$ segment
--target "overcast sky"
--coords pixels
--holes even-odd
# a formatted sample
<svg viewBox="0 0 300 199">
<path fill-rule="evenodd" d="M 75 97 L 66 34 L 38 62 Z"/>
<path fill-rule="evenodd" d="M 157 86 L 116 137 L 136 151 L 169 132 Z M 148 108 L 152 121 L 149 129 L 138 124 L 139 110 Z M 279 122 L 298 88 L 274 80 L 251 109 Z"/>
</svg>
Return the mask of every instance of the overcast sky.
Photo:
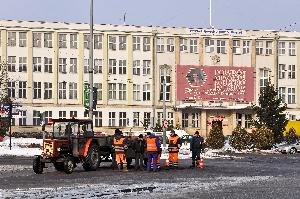
<svg viewBox="0 0 300 199">
<path fill-rule="evenodd" d="M 107 0 L 94 0 L 94 22 L 97 23 L 123 24 L 123 16 L 126 11 L 126 24 L 143 25 L 150 25 L 204 28 L 209 27 L 209 0 Z M 215 28 L 225 28 L 229 29 L 233 28 L 252 29 L 277 30 L 300 31 L 300 0 L 212 0 L 212 23 Z M 89 22 L 89 6 L 90 0 L 0 0 L 1 10 L 0 15 L 0 19 L 32 20 L 43 21 Z"/>
</svg>

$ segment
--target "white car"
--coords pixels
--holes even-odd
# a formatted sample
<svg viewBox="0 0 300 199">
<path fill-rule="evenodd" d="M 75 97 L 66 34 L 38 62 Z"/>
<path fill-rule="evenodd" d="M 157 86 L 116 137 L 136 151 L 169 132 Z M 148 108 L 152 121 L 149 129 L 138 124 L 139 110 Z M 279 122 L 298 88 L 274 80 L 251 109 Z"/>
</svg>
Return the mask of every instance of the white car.
<svg viewBox="0 0 300 199">
<path fill-rule="evenodd" d="M 285 144 L 278 146 L 277 152 L 278 151 L 282 153 L 287 153 L 294 154 L 298 152 L 300 152 L 300 144 L 297 140 L 297 142 L 293 144 Z"/>
</svg>

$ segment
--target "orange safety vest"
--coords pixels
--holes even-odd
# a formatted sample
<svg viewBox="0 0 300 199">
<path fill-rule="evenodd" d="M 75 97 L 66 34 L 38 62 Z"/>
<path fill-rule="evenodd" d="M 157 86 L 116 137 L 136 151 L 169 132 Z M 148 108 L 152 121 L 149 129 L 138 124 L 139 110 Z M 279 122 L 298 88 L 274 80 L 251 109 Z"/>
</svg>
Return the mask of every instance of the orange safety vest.
<svg viewBox="0 0 300 199">
<path fill-rule="evenodd" d="M 114 141 L 113 143 L 115 151 L 115 154 L 124 154 L 125 147 L 124 142 L 125 139 L 124 138 L 120 138 L 119 140 L 115 138 L 114 137 Z"/>
<path fill-rule="evenodd" d="M 175 153 L 179 152 L 178 145 L 179 136 L 175 135 L 177 136 L 172 137 L 172 136 L 169 137 L 169 141 L 168 150 L 169 152 L 173 152 Z"/>
<path fill-rule="evenodd" d="M 156 138 L 152 138 L 148 137 L 146 140 L 147 146 L 147 151 L 150 152 L 157 152 Z"/>
</svg>

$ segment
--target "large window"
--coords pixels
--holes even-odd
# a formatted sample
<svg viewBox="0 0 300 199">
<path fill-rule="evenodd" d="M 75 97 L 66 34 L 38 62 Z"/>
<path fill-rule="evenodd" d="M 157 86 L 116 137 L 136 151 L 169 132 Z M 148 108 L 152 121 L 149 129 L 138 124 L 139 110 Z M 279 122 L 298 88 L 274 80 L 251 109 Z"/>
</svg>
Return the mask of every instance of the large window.
<svg viewBox="0 0 300 199">
<path fill-rule="evenodd" d="M 66 117 L 66 111 L 59 111 L 59 119 L 65 119 Z"/>
<path fill-rule="evenodd" d="M 284 79 L 285 77 L 285 64 L 279 64 L 279 72 L 278 76 L 279 74 L 279 79 Z"/>
<path fill-rule="evenodd" d="M 16 45 L 16 32 L 10 32 L 10 30 L 7 34 L 7 45 L 11 47 L 15 47 Z"/>
<path fill-rule="evenodd" d="M 26 97 L 26 92 L 27 82 L 25 81 L 19 81 L 19 88 L 18 92 L 19 98 L 21 98 L 25 99 Z"/>
<path fill-rule="evenodd" d="M 59 34 L 59 48 L 67 48 L 67 34 Z"/>
<path fill-rule="evenodd" d="M 73 82 L 70 82 L 69 85 L 69 99 L 77 99 L 77 83 Z"/>
<path fill-rule="evenodd" d="M 70 48 L 73 49 L 77 49 L 77 35 L 75 32 L 74 34 L 70 34 Z"/>
<path fill-rule="evenodd" d="M 15 98 L 15 82 L 8 82 L 7 87 L 8 85 L 8 97 L 13 98 Z"/>
<path fill-rule="evenodd" d="M 150 92 L 151 94 L 150 88 L 150 84 L 144 84 L 143 87 L 143 101 L 150 101 Z"/>
<path fill-rule="evenodd" d="M 139 126 L 139 117 L 140 113 L 138 112 L 133 112 L 133 126 Z"/>
<path fill-rule="evenodd" d="M 187 52 L 187 39 L 185 38 L 180 38 L 180 51 L 183 52 Z"/>
<path fill-rule="evenodd" d="M 42 34 L 40 33 L 34 32 L 33 35 L 33 47 L 41 47 L 41 40 Z"/>
<path fill-rule="evenodd" d="M 16 57 L 14 56 L 8 56 L 7 64 L 7 68 L 8 72 L 16 72 Z"/>
<path fill-rule="evenodd" d="M 150 51 L 150 37 L 143 37 L 143 51 Z"/>
<path fill-rule="evenodd" d="M 52 111 L 46 111 L 44 112 L 45 120 L 46 125 L 50 119 L 51 121 L 52 117 Z"/>
<path fill-rule="evenodd" d="M 125 127 L 127 123 L 126 112 L 119 112 L 119 126 L 124 127 Z"/>
<path fill-rule="evenodd" d="M 278 54 L 281 55 L 285 55 L 285 42 L 279 42 L 278 50 Z"/>
<path fill-rule="evenodd" d="M 166 101 L 170 101 L 170 89 L 171 91 L 170 72 L 171 72 L 170 68 L 167 68 L 164 67 L 160 68 L 160 100 L 164 100 L 163 97 L 164 95 Z M 163 83 L 165 79 L 165 94 L 164 91 L 164 85 Z"/>
<path fill-rule="evenodd" d="M 119 100 L 126 100 L 126 84 L 119 83 Z"/>
<path fill-rule="evenodd" d="M 70 111 L 70 118 L 74 118 L 72 117 L 76 118 L 77 116 L 77 111 Z"/>
<path fill-rule="evenodd" d="M 33 57 L 33 72 L 41 72 L 41 57 Z"/>
<path fill-rule="evenodd" d="M 119 73 L 120 75 L 125 74 L 126 74 L 126 60 L 119 60 Z"/>
<path fill-rule="evenodd" d="M 133 75 L 140 75 L 141 66 L 140 65 L 140 60 L 134 60 L 133 63 Z"/>
<path fill-rule="evenodd" d="M 175 47 L 174 44 L 174 38 L 167 38 L 167 52 L 174 52 Z"/>
<path fill-rule="evenodd" d="M 190 38 L 190 53 L 198 53 L 198 43 L 197 45 L 198 41 L 196 38 L 192 38 L 191 40 Z"/>
<path fill-rule="evenodd" d="M 77 73 L 77 58 L 70 58 L 70 71 L 69 69 L 70 73 Z"/>
<path fill-rule="evenodd" d="M 59 99 L 66 99 L 66 82 L 60 82 L 59 85 Z"/>
<path fill-rule="evenodd" d="M 295 79 L 296 75 L 296 73 L 295 69 L 296 69 L 295 65 L 289 65 L 288 68 L 288 79 Z"/>
<path fill-rule="evenodd" d="M 115 126 L 116 114 L 116 112 L 109 112 L 109 126 Z"/>
<path fill-rule="evenodd" d="M 256 55 L 262 55 L 263 53 L 263 41 L 256 41 Z"/>
<path fill-rule="evenodd" d="M 94 111 L 95 121 L 95 127 L 102 127 L 102 111 Z"/>
<path fill-rule="evenodd" d="M 41 82 L 33 82 L 33 95 L 34 93 L 33 98 L 36 99 L 41 99 Z"/>
<path fill-rule="evenodd" d="M 102 73 L 102 59 L 94 59 L 94 74 L 101 73 Z"/>
<path fill-rule="evenodd" d="M 200 127 L 200 114 L 198 113 L 192 113 L 192 127 L 196 128 L 194 127 Z"/>
<path fill-rule="evenodd" d="M 126 36 L 119 36 L 119 50 L 126 50 Z"/>
<path fill-rule="evenodd" d="M 116 83 L 109 83 L 108 86 L 108 99 L 111 100 L 116 100 Z"/>
<path fill-rule="evenodd" d="M 88 73 L 89 71 L 89 59 L 84 59 L 84 73 Z"/>
<path fill-rule="evenodd" d="M 151 71 L 150 69 L 150 65 L 151 61 L 149 60 L 143 60 L 143 75 L 150 75 Z"/>
<path fill-rule="evenodd" d="M 40 111 L 37 111 L 33 110 L 33 126 L 39 126 L 41 124 L 40 115 L 41 114 Z"/>
<path fill-rule="evenodd" d="M 296 54 L 295 46 L 295 42 L 289 42 L 289 55 L 291 56 L 295 56 Z"/>
<path fill-rule="evenodd" d="M 226 49 L 225 44 L 226 44 L 225 40 L 217 40 L 217 53 L 225 54 L 226 53 Z"/>
<path fill-rule="evenodd" d="M 266 55 L 272 55 L 272 46 L 273 42 L 271 41 L 266 41 Z"/>
<path fill-rule="evenodd" d="M 208 53 L 213 53 L 214 51 L 214 40 L 209 38 L 206 38 L 205 41 L 205 52 Z"/>
<path fill-rule="evenodd" d="M 184 128 L 188 127 L 188 113 L 184 113 L 183 111 L 182 116 L 182 127 Z"/>
<path fill-rule="evenodd" d="M 19 47 L 26 47 L 27 45 L 27 33 L 25 32 L 19 32 Z"/>
<path fill-rule="evenodd" d="M 245 128 L 250 129 L 252 126 L 252 115 L 250 114 L 245 114 Z"/>
<path fill-rule="evenodd" d="M 250 41 L 244 40 L 243 43 L 243 54 L 249 54 L 250 52 Z"/>
<path fill-rule="evenodd" d="M 296 97 L 295 99 L 296 93 L 295 92 L 295 88 L 288 88 L 288 104 L 295 104 L 296 102 Z"/>
<path fill-rule="evenodd" d="M 94 36 L 94 49 L 102 49 L 102 35 L 96 34 Z"/>
<path fill-rule="evenodd" d="M 89 49 L 90 41 L 90 35 L 88 34 L 84 34 L 84 47 L 85 49 Z"/>
<path fill-rule="evenodd" d="M 144 120 L 143 125 L 144 127 L 148 127 L 150 124 L 150 122 L 151 112 L 144 112 Z"/>
<path fill-rule="evenodd" d="M 44 82 L 44 99 L 52 99 L 52 83 L 50 82 Z"/>
<path fill-rule="evenodd" d="M 140 101 L 140 91 L 141 93 L 140 89 L 140 85 L 136 84 L 133 84 L 133 100 L 136 101 Z"/>
<path fill-rule="evenodd" d="M 109 50 L 116 50 L 116 36 L 109 36 Z"/>
<path fill-rule="evenodd" d="M 233 54 L 241 54 L 240 44 L 240 40 L 233 40 Z"/>
<path fill-rule="evenodd" d="M 269 77 L 269 70 L 265 69 L 260 69 L 260 91 L 263 91 L 268 83 Z"/>
<path fill-rule="evenodd" d="M 286 88 L 284 87 L 279 87 L 279 91 L 278 94 L 280 99 L 281 97 L 282 102 L 285 103 L 286 101 Z"/>
<path fill-rule="evenodd" d="M 158 37 L 157 40 L 156 51 L 159 52 L 164 52 L 164 38 L 160 37 Z"/>
<path fill-rule="evenodd" d="M 27 116 L 26 115 L 26 111 L 20 111 L 21 114 L 19 115 L 21 115 L 19 119 L 19 126 L 26 126 L 26 120 Z"/>
<path fill-rule="evenodd" d="M 116 74 L 117 68 L 117 63 L 116 59 L 109 59 L 109 74 Z"/>
<path fill-rule="evenodd" d="M 137 36 L 133 36 L 133 50 L 135 51 L 136 50 L 140 50 L 141 42 L 141 37 Z"/>
<path fill-rule="evenodd" d="M 59 72 L 65 74 L 66 74 L 67 59 L 65 58 L 59 58 Z"/>
<path fill-rule="evenodd" d="M 19 72 L 26 72 L 27 70 L 27 57 L 19 57 Z"/>
<path fill-rule="evenodd" d="M 50 58 L 44 57 L 44 72 L 47 73 L 52 73 L 52 58 Z"/>
<path fill-rule="evenodd" d="M 48 48 L 52 48 L 52 33 L 44 33 L 44 47 Z"/>
<path fill-rule="evenodd" d="M 102 100 L 102 83 L 96 83 L 95 82 L 94 87 L 97 88 L 97 100 Z"/>
</svg>

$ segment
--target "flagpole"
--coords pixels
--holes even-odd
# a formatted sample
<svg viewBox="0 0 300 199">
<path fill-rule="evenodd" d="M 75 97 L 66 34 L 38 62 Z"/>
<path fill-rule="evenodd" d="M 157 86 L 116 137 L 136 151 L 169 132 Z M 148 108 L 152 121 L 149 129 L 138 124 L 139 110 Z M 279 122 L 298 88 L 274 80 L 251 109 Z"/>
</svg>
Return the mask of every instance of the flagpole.
<svg viewBox="0 0 300 199">
<path fill-rule="evenodd" d="M 210 28 L 212 28 L 212 0 L 210 0 L 210 9 L 209 7 L 210 13 Z"/>
</svg>

